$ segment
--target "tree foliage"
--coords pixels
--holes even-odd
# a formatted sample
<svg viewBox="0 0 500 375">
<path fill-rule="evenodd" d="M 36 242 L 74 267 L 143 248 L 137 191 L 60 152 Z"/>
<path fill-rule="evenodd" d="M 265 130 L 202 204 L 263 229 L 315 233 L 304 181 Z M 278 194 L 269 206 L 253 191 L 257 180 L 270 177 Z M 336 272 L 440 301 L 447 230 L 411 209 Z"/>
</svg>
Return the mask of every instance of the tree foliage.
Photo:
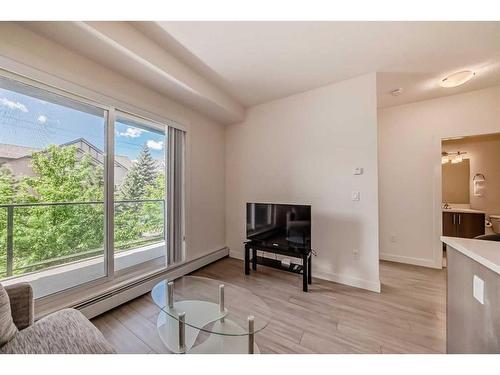
<svg viewBox="0 0 500 375">
<path fill-rule="evenodd" d="M 12 172 L 8 169 L 0 166 L 0 204 L 5 203 L 3 204 L 11 203 L 15 201 L 15 180 L 11 173 Z"/>
<path fill-rule="evenodd" d="M 123 199 L 127 199 L 131 200 L 136 199 L 143 199 L 147 194 L 147 188 L 155 183 L 156 178 L 158 174 L 156 170 L 155 162 L 147 145 L 144 145 L 142 148 L 137 160 L 127 174 L 124 182 L 120 190 L 120 195 Z"/>
<path fill-rule="evenodd" d="M 164 215 L 162 202 L 144 202 L 136 203 L 127 201 L 155 199 L 163 199 L 164 195 L 165 179 L 164 173 L 158 173 L 155 160 L 151 156 L 150 150 L 145 144 L 142 148 L 137 160 L 127 174 L 124 182 L 122 186 L 119 190 L 118 199 L 115 210 L 115 247 L 119 249 L 128 248 L 133 241 L 147 241 L 147 238 L 163 232 Z"/>
<path fill-rule="evenodd" d="M 80 153 L 75 146 L 49 146 L 46 150 L 33 154 L 31 162 L 34 176 L 26 176 L 16 179 L 7 168 L 0 169 L 0 204 L 29 203 L 35 206 L 16 206 L 14 210 L 14 268 L 16 273 L 22 273 L 91 256 L 102 254 L 104 246 L 104 175 L 102 166 L 91 159 L 89 155 Z M 163 202 L 149 202 L 147 203 L 115 203 L 115 249 L 125 249 L 157 240 L 163 236 Z M 124 185 L 117 193 L 117 200 L 164 199 L 164 174 L 157 171 L 149 150 L 145 146 L 136 162 L 126 176 Z M 0 207 L 0 278 L 6 267 L 6 236 L 7 210 Z M 47 205 L 49 203 L 73 203 Z M 76 202 L 87 202 L 82 205 Z"/>
</svg>

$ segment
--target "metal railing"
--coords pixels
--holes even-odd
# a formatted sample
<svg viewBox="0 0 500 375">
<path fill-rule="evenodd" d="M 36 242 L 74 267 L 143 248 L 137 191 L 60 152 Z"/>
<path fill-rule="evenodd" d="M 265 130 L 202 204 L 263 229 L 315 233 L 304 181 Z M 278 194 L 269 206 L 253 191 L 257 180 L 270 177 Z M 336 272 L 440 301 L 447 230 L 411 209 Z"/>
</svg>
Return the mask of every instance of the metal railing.
<svg viewBox="0 0 500 375">
<path fill-rule="evenodd" d="M 6 268 L 5 273 L 7 278 L 13 275 L 14 267 L 14 209 L 22 207 L 39 207 L 62 206 L 95 205 L 95 204 L 104 205 L 104 201 L 81 201 L 77 202 L 58 202 L 36 203 L 26 203 L 4 204 L 0 204 L 0 209 L 7 209 L 6 229 L 7 233 L 6 240 Z M 151 202 L 161 202 L 163 211 L 163 234 L 166 234 L 165 209 L 165 199 L 142 199 L 138 200 L 114 200 L 115 208 L 117 204 L 139 204 Z M 90 255 L 98 253 L 104 250 L 102 249 L 87 250 L 79 253 L 72 254 L 68 256 L 58 257 L 55 260 L 59 260 L 80 258 L 83 256 L 87 259 L 86 255 Z M 53 263 L 54 259 L 53 258 L 48 260 L 29 265 L 28 267 L 38 266 Z"/>
</svg>

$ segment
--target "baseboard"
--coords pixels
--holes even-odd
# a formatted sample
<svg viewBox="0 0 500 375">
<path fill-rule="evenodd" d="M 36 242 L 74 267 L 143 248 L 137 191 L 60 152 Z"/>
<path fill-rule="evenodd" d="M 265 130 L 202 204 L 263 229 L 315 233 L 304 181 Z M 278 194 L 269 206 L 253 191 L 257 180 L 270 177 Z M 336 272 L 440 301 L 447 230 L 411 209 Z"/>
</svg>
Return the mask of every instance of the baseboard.
<svg viewBox="0 0 500 375">
<path fill-rule="evenodd" d="M 435 264 L 433 260 L 428 259 L 424 258 L 408 257 L 399 255 L 383 253 L 380 253 L 380 260 L 384 260 L 389 261 L 396 262 L 413 265 L 426 267 L 430 268 L 441 269 L 442 267 Z"/>
<path fill-rule="evenodd" d="M 354 278 L 349 276 L 336 274 L 326 271 L 322 270 L 318 270 L 313 260 L 313 277 L 342 284 L 359 288 L 364 289 L 375 292 L 380 293 L 381 287 L 380 282 L 374 282 L 362 279 Z M 243 260 L 244 258 L 244 253 L 239 251 L 235 251 L 229 250 L 229 256 L 236 259 Z"/>
<path fill-rule="evenodd" d="M 229 257 L 236 259 L 243 260 L 244 260 L 244 252 L 238 251 L 236 251 L 229 249 Z"/>
<path fill-rule="evenodd" d="M 380 282 L 369 281 L 364 279 L 355 278 L 350 276 L 319 270 L 313 268 L 313 277 L 338 283 L 367 290 L 378 293 L 381 291 L 381 286 Z M 314 262 L 313 265 L 314 268 Z"/>
</svg>

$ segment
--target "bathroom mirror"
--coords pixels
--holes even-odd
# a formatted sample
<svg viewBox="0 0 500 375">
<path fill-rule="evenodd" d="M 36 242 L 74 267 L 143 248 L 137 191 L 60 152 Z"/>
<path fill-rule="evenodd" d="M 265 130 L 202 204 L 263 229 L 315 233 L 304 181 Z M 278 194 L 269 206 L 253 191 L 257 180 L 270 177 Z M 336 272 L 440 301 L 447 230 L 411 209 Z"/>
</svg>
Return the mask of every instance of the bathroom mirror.
<svg viewBox="0 0 500 375">
<path fill-rule="evenodd" d="M 469 159 L 464 159 L 460 162 L 455 163 L 449 162 L 442 164 L 442 171 L 443 203 L 456 204 L 470 204 L 470 164 Z"/>
</svg>

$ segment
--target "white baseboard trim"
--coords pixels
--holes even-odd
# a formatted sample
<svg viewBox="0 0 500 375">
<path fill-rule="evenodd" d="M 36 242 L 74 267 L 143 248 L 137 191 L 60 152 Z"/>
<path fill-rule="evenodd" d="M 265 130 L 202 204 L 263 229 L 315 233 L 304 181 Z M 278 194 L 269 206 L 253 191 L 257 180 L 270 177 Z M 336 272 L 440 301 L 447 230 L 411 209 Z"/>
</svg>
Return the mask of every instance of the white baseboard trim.
<svg viewBox="0 0 500 375">
<path fill-rule="evenodd" d="M 240 251 L 234 251 L 229 249 L 229 257 L 236 259 L 243 260 L 244 260 L 244 253 Z"/>
<path fill-rule="evenodd" d="M 435 260 L 423 258 L 409 257 L 399 255 L 384 253 L 380 253 L 380 260 L 384 260 L 389 261 L 396 262 L 413 265 L 426 267 L 431 268 L 440 269 L 443 267 L 440 265 L 436 265 L 434 261 Z"/>
<path fill-rule="evenodd" d="M 333 273 L 314 269 L 314 262 L 313 264 L 313 278 L 317 278 L 334 282 L 346 285 L 363 289 L 378 293 L 382 292 L 381 291 L 381 283 L 352 277 L 346 275 Z"/>
<path fill-rule="evenodd" d="M 380 282 L 375 282 L 362 279 L 354 278 L 349 276 L 336 274 L 326 271 L 319 270 L 315 265 L 315 263 L 313 260 L 313 278 L 317 278 L 342 284 L 359 288 L 364 289 L 375 292 L 380 293 L 381 287 Z M 239 251 L 233 251 L 229 250 L 229 257 L 241 260 L 245 259 L 244 258 L 244 254 Z"/>
</svg>

